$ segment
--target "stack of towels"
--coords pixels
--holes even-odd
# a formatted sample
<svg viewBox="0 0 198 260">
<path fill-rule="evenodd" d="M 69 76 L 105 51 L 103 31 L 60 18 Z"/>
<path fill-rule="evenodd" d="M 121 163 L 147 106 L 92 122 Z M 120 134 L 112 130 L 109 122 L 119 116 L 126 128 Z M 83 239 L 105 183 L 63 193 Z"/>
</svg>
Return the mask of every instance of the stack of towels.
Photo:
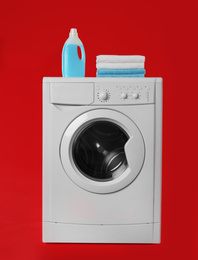
<svg viewBox="0 0 198 260">
<path fill-rule="evenodd" d="M 96 65 L 97 71 L 96 76 L 99 77 L 144 77 L 145 73 L 144 65 L 145 61 L 145 56 L 137 55 L 100 55 L 96 57 Z"/>
</svg>

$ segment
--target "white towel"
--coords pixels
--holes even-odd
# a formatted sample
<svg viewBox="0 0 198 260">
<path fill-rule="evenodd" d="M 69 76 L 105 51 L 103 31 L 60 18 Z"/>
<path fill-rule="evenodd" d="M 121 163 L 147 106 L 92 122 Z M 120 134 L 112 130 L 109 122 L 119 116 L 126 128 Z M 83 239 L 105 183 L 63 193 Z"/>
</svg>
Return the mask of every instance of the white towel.
<svg viewBox="0 0 198 260">
<path fill-rule="evenodd" d="M 99 69 L 103 68 L 112 69 L 123 69 L 138 68 L 144 68 L 144 62 L 140 63 L 105 63 L 97 62 L 96 64 L 96 68 Z"/>
<path fill-rule="evenodd" d="M 145 62 L 145 56 L 137 55 L 98 55 L 97 57 L 96 55 L 96 60 L 99 64 L 99 62 L 106 63 L 140 63 Z"/>
</svg>

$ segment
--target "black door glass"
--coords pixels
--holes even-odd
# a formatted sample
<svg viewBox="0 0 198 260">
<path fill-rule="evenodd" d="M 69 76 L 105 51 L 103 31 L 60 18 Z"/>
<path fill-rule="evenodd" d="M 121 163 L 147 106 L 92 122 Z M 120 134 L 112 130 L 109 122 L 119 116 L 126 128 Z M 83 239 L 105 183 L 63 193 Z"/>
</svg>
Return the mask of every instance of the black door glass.
<svg viewBox="0 0 198 260">
<path fill-rule="evenodd" d="M 96 121 L 98 122 L 93 122 L 83 129 L 81 131 L 77 136 L 73 144 L 73 156 L 74 162 L 81 173 L 86 176 L 86 177 L 96 181 L 109 181 L 117 177 L 124 172 L 128 165 L 127 160 L 125 154 L 124 147 L 126 143 L 129 138 L 125 131 L 120 127 L 114 123 L 107 121 Z"/>
</svg>

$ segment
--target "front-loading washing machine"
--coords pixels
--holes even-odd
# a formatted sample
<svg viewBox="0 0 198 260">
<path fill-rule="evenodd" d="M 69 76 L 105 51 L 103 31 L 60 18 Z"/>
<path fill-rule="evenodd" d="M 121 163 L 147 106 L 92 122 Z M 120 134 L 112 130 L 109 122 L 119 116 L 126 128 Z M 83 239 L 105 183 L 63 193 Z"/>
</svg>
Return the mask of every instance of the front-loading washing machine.
<svg viewBox="0 0 198 260">
<path fill-rule="evenodd" d="M 43 242 L 116 243 L 160 243 L 161 220 L 161 170 L 162 130 L 162 78 L 43 78 Z"/>
</svg>

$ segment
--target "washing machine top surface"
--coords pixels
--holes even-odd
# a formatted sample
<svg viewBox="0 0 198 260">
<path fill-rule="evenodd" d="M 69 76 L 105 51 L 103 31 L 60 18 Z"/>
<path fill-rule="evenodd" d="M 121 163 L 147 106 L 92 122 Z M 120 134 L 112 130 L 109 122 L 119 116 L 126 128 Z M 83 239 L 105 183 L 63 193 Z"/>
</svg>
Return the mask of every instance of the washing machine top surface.
<svg viewBox="0 0 198 260">
<path fill-rule="evenodd" d="M 107 106 L 116 105 L 149 104 L 155 102 L 155 85 L 156 81 L 161 82 L 162 78 L 126 78 L 122 79 L 114 78 L 44 78 L 43 81 L 46 82 L 50 82 L 51 88 L 50 98 L 50 102 L 55 104 L 76 105 L 98 105 Z"/>
</svg>

